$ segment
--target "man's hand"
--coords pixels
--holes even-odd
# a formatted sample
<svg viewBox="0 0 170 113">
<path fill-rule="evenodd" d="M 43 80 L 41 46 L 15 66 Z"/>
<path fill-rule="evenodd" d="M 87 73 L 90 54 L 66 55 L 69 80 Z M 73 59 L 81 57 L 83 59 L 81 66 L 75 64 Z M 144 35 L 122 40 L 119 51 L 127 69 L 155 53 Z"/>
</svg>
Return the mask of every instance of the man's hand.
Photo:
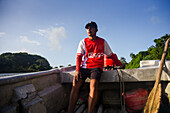
<svg viewBox="0 0 170 113">
<path fill-rule="evenodd" d="M 76 71 L 74 75 L 73 82 L 73 86 L 75 86 L 78 80 L 79 71 Z"/>
</svg>

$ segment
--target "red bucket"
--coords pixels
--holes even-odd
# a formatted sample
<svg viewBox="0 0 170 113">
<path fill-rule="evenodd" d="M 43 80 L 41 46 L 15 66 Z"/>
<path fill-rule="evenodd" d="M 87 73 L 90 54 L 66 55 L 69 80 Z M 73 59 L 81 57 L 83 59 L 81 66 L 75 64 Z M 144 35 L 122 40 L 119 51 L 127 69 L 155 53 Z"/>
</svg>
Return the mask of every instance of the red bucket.
<svg viewBox="0 0 170 113">
<path fill-rule="evenodd" d="M 132 90 L 125 93 L 125 102 L 128 112 L 132 113 L 143 110 L 144 107 L 148 97 L 148 92 L 144 89 L 140 88 L 138 89 Z"/>
</svg>

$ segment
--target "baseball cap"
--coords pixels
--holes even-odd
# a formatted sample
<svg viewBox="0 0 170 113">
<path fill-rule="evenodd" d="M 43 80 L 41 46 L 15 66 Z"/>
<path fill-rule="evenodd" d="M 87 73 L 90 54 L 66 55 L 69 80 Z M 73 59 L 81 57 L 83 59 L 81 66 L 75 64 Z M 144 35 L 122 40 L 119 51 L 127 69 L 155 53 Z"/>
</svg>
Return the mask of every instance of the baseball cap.
<svg viewBox="0 0 170 113">
<path fill-rule="evenodd" d="M 95 22 L 91 21 L 87 24 L 86 24 L 85 28 L 87 29 L 89 26 L 94 27 L 97 29 L 97 24 Z"/>
</svg>

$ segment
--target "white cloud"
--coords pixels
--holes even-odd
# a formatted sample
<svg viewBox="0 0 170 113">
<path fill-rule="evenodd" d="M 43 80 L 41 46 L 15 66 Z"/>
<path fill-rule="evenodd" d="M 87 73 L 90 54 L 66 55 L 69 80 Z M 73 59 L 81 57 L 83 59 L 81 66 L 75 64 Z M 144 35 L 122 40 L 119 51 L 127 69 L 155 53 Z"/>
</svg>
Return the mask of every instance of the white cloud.
<svg viewBox="0 0 170 113">
<path fill-rule="evenodd" d="M 25 36 L 21 36 L 19 37 L 21 40 L 21 42 L 24 42 L 32 44 L 40 45 L 40 43 L 36 41 L 32 41 L 30 40 Z"/>
<path fill-rule="evenodd" d="M 36 31 L 32 31 L 35 33 L 41 36 L 47 37 L 46 36 L 47 33 L 48 35 L 48 31 L 47 30 L 39 29 Z"/>
<path fill-rule="evenodd" d="M 60 44 L 62 39 L 65 38 L 66 38 L 67 34 L 66 36 L 66 31 L 64 27 L 62 26 L 60 27 L 54 27 L 56 28 L 52 27 L 51 27 L 47 29 L 39 29 L 36 31 L 32 31 L 35 33 L 47 38 L 49 41 L 51 47 L 56 48 L 58 49 L 56 50 L 60 51 L 62 48 L 61 44 Z"/>
<path fill-rule="evenodd" d="M 0 32 L 0 37 L 2 37 L 6 34 L 4 32 Z"/>
<path fill-rule="evenodd" d="M 160 18 L 155 16 L 152 16 L 150 20 L 152 24 L 157 24 L 161 22 Z"/>
<path fill-rule="evenodd" d="M 150 7 L 144 11 L 148 12 L 151 12 L 156 10 L 158 9 L 154 6 Z"/>
</svg>

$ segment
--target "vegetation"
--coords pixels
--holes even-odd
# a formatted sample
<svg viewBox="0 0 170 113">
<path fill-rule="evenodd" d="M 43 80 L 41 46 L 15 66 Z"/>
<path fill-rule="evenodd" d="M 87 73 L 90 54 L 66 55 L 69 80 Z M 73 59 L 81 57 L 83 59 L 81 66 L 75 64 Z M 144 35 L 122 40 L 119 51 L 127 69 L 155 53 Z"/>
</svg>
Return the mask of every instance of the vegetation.
<svg viewBox="0 0 170 113">
<path fill-rule="evenodd" d="M 123 57 L 121 57 L 120 60 L 120 61 L 125 67 L 128 63 L 125 61 L 127 60 Z"/>
<path fill-rule="evenodd" d="M 169 34 L 165 34 L 167 35 L 160 37 L 162 38 L 155 39 L 154 42 L 156 43 L 155 46 L 151 45 L 153 46 L 149 47 L 147 51 L 142 51 L 135 55 L 136 54 L 131 53 L 130 56 L 132 59 L 126 67 L 126 69 L 128 69 L 139 68 L 140 66 L 139 64 L 141 60 L 161 60 L 162 54 L 164 49 L 165 43 L 168 38 L 170 38 L 170 35 Z M 170 60 L 170 48 L 169 46 L 167 53 L 166 60 Z"/>
<path fill-rule="evenodd" d="M 40 56 L 36 55 L 31 55 L 27 53 L 4 53 L 0 55 L 0 73 L 13 73 L 24 72 L 28 72 L 39 71 L 48 70 L 52 68 L 49 63 L 46 59 Z"/>
</svg>

